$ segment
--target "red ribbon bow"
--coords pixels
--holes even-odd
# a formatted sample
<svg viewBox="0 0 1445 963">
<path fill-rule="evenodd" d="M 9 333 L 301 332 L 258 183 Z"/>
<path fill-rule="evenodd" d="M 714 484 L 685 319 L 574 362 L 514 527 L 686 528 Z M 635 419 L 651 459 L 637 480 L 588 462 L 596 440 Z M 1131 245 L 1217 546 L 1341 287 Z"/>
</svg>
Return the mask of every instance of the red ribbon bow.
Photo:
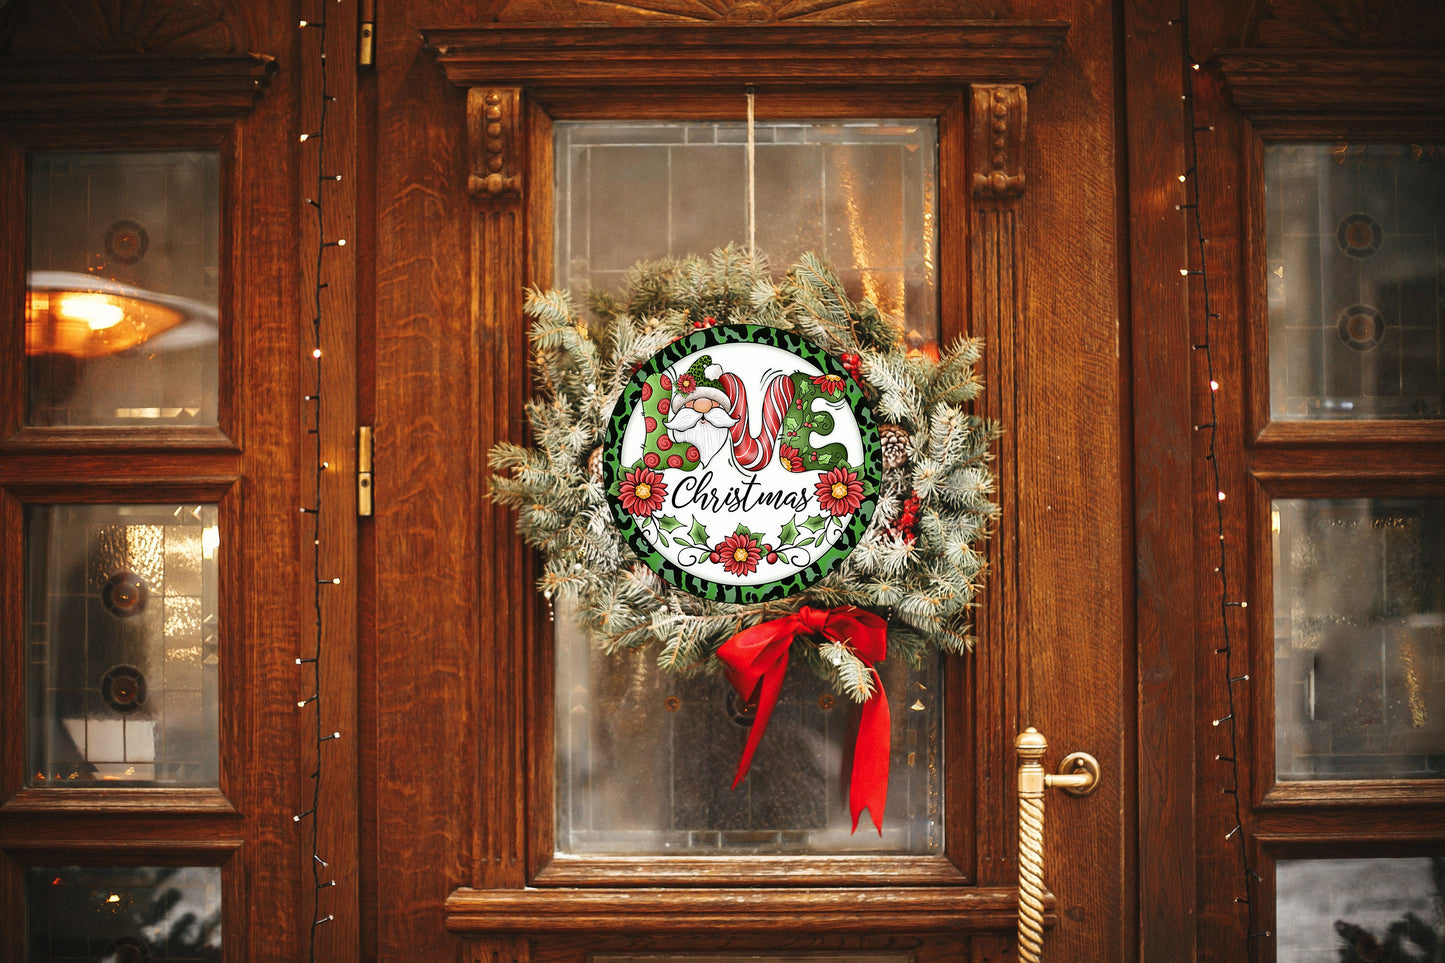
<svg viewBox="0 0 1445 963">
<path fill-rule="evenodd" d="M 734 789 L 745 777 L 781 691 L 792 641 L 800 634 L 820 636 L 846 645 L 873 672 L 876 684 L 872 696 L 863 704 L 855 746 L 850 788 L 850 807 L 854 833 L 863 809 L 867 808 L 880 835 L 886 802 L 890 751 L 890 713 L 879 675 L 872 665 L 886 657 L 886 622 L 874 614 L 849 606 L 823 611 L 804 606 L 792 615 L 762 623 L 737 633 L 719 648 L 717 655 L 725 663 L 727 679 L 740 696 L 758 706 L 733 784 Z"/>
</svg>

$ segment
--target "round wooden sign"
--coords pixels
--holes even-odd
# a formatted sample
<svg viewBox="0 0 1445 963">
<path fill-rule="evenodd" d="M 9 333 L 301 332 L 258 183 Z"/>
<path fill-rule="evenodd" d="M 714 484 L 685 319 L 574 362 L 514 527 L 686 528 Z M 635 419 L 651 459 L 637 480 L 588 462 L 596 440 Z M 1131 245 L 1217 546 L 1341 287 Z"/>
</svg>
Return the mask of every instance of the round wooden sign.
<svg viewBox="0 0 1445 963">
<path fill-rule="evenodd" d="M 720 325 L 701 329 L 666 346 L 636 371 L 613 409 L 603 450 L 604 481 L 615 520 L 639 558 L 671 584 L 697 595 L 723 602 L 758 602 L 790 596 L 823 578 L 846 558 L 866 530 L 875 507 L 879 480 L 878 430 L 859 386 L 829 354 L 796 334 L 760 325 Z"/>
</svg>

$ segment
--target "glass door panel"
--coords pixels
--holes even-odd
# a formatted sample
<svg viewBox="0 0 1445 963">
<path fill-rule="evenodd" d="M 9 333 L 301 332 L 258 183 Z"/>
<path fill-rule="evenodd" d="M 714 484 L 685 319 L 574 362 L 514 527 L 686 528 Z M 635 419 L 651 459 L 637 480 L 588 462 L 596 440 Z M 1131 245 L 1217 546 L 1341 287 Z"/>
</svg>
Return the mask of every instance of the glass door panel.
<svg viewBox="0 0 1445 963">
<path fill-rule="evenodd" d="M 729 790 L 752 714 L 718 674 L 680 678 L 654 666 L 655 654 L 602 655 L 560 604 L 556 626 L 556 850 L 572 854 L 711 854 L 853 852 L 932 854 L 942 852 L 944 673 L 936 658 L 916 667 L 885 661 L 879 665 L 894 722 L 888 808 L 883 835 L 850 831 L 846 773 L 856 710 L 801 668 L 793 672 L 745 783 Z M 940 338 L 934 230 L 937 216 L 937 122 L 910 120 L 764 122 L 756 125 L 756 245 L 779 274 L 804 252 L 818 253 L 836 269 L 854 299 L 869 299 L 904 325 L 903 335 L 917 350 L 935 352 Z M 747 131 L 744 123 L 565 122 L 555 123 L 556 283 L 582 303 L 591 288 L 616 294 L 637 262 L 700 255 L 747 238 Z"/>
<path fill-rule="evenodd" d="M 40 427 L 136 425 L 217 425 L 218 398 L 218 308 L 220 277 L 220 163 L 218 150 L 105 152 L 34 151 L 29 154 L 29 256 L 26 312 L 27 424 Z"/>
<path fill-rule="evenodd" d="M 1445 775 L 1445 542 L 1445 499 L 1279 499 L 1273 503 L 1277 776 L 1280 780 L 1434 778 Z"/>
<path fill-rule="evenodd" d="M 31 505 L 25 513 L 29 649 L 27 782 L 31 787 L 116 786 L 216 787 L 219 776 L 218 669 L 218 510 L 215 504 L 115 505 Z"/>
<path fill-rule="evenodd" d="M 78 963 L 95 960 L 111 963 L 144 963 L 161 960 L 170 963 L 218 963 L 222 958 L 221 907 L 221 868 L 202 866 L 32 866 L 25 871 L 27 963 Z"/>
<path fill-rule="evenodd" d="M 1276 903 L 1277 963 L 1313 963 L 1324 960 L 1390 961 L 1437 959 L 1445 940 L 1445 857 L 1403 858 L 1287 859 L 1276 863 Z"/>
<path fill-rule="evenodd" d="M 1276 420 L 1406 419 L 1439 417 L 1444 395 L 1441 298 L 1445 267 L 1440 241 L 1445 225 L 1445 152 L 1408 144 L 1291 143 L 1266 146 L 1264 155 L 1270 367 L 1270 416 Z"/>
</svg>

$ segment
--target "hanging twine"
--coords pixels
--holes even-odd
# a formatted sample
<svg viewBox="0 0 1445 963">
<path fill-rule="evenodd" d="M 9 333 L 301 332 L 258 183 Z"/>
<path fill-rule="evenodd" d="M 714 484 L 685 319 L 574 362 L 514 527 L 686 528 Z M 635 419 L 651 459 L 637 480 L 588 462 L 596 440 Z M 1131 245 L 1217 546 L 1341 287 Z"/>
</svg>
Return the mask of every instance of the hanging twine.
<svg viewBox="0 0 1445 963">
<path fill-rule="evenodd" d="M 748 248 L 751 255 L 756 253 L 755 232 L 755 93 L 752 84 L 745 87 L 747 107 L 747 206 Z"/>
</svg>

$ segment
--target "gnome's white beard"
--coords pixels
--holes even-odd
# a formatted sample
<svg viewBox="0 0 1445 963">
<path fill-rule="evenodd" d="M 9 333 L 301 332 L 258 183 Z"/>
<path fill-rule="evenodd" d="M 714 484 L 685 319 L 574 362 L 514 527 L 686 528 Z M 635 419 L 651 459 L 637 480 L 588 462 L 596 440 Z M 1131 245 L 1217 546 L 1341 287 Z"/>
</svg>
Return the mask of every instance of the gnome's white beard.
<svg viewBox="0 0 1445 963">
<path fill-rule="evenodd" d="M 730 428 L 739 420 L 730 416 L 721 407 L 714 407 L 704 414 L 690 408 L 679 408 L 664 424 L 674 441 L 695 446 L 699 451 L 701 464 L 706 466 L 712 459 L 730 440 Z"/>
</svg>

